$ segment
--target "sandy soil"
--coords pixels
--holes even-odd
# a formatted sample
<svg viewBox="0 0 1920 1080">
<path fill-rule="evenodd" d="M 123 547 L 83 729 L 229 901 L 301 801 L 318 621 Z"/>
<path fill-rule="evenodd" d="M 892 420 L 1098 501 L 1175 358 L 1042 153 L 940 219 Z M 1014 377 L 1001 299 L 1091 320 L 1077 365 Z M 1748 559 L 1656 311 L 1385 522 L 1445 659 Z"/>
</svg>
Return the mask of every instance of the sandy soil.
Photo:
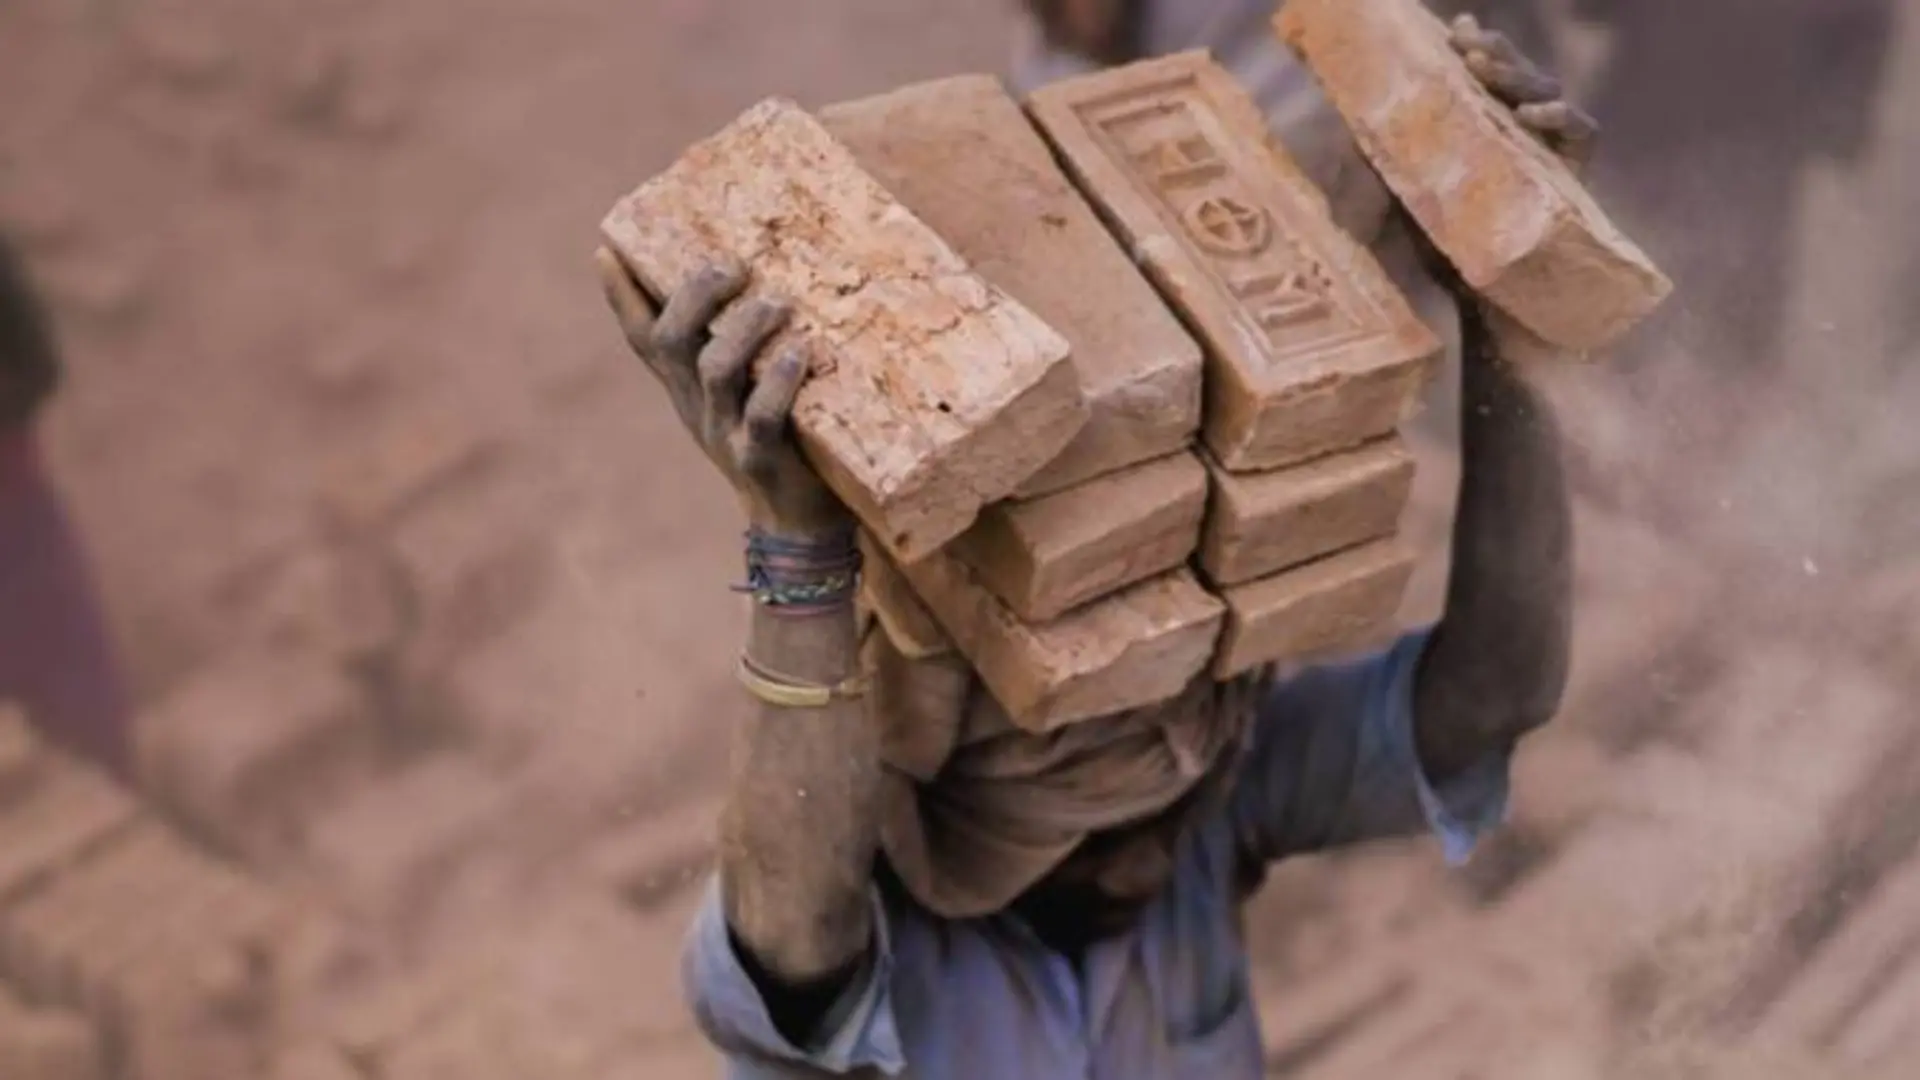
<svg viewBox="0 0 1920 1080">
<path fill-rule="evenodd" d="M 673 992 L 672 954 L 700 875 L 723 763 L 736 630 L 734 508 L 613 334 L 588 271 L 595 222 L 613 197 L 752 101 L 773 92 L 820 104 L 944 73 L 1002 69 L 1011 25 L 1005 6 L 913 0 L 651 1 L 21 0 L 0 7 L 0 215 L 50 292 L 73 371 L 48 431 L 56 465 L 94 550 L 147 715 L 153 796 L 179 827 L 345 928 L 366 960 L 352 977 L 302 997 L 285 1030 L 335 1049 L 342 999 L 386 1001 L 508 938 L 544 943 L 622 911 L 625 952 L 578 947 L 564 977 L 506 963 L 502 994 L 561 1000 L 568 979 L 631 997 L 639 1014 L 598 1062 L 665 1078 L 712 1073 Z M 1610 129 L 1597 187 L 1680 283 L 1677 301 L 1620 357 L 1558 384 L 1582 492 L 1580 655 L 1569 715 L 1522 756 L 1514 829 L 1464 874 L 1446 875 L 1430 852 L 1372 851 L 1288 867 L 1255 905 L 1257 976 L 1275 1072 L 1315 1077 L 1756 1076 L 1754 1046 L 1782 1077 L 1862 1075 L 1920 1049 L 1920 963 L 1910 959 L 1920 783 L 1911 724 L 1920 605 L 1912 409 L 1920 404 L 1912 283 L 1919 233 L 1920 47 L 1920 8 L 1901 0 L 1542 1 L 1559 60 Z M 1413 531 L 1431 552 L 1408 618 L 1433 610 L 1451 454 L 1430 439 Z M 343 1076 L 419 1077 L 461 1029 L 442 1020 L 387 1039 Z M 538 1043 L 571 1022 L 531 1007 L 483 1028 Z M 574 1076 L 522 1046 L 525 1067 Z"/>
</svg>

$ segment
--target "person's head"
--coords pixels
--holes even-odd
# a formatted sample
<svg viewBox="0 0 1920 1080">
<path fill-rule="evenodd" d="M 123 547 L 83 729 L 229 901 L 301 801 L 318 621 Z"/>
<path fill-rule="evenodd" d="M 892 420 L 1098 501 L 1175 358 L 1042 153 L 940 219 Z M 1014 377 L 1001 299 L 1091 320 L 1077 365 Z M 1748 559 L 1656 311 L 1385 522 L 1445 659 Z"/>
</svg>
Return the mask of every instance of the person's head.
<svg viewBox="0 0 1920 1080">
<path fill-rule="evenodd" d="M 22 425 L 53 390 L 59 368 L 51 332 L 43 307 L 28 278 L 24 264 L 4 236 L 0 234 L 0 431 Z"/>
<path fill-rule="evenodd" d="M 1142 0 L 1027 0 L 1026 7 L 1046 42 L 1054 48 L 1079 56 L 1096 63 L 1109 65 L 1129 62 L 1140 57 L 1143 8 Z"/>
<path fill-rule="evenodd" d="M 1168 886 L 1177 868 L 1181 845 L 1198 825 L 1219 810 L 1240 762 L 1238 737 L 1220 747 L 1212 764 L 1181 797 L 1155 814 L 1089 834 L 1062 863 L 1015 901 L 1015 910 L 1051 940 L 1074 945 L 1119 933 L 1133 924 L 1148 905 Z"/>
</svg>

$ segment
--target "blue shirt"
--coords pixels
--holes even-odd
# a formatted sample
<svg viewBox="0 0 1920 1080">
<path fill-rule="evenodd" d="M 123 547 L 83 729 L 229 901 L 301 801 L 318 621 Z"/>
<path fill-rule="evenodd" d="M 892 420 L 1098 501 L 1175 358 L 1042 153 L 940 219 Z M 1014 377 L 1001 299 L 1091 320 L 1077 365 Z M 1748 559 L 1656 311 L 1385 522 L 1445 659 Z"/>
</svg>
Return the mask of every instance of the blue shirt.
<svg viewBox="0 0 1920 1080">
<path fill-rule="evenodd" d="M 1505 811 L 1508 762 L 1489 759 L 1439 788 L 1427 783 L 1414 756 L 1411 684 L 1426 635 L 1420 632 L 1358 662 L 1310 669 L 1278 684 L 1254 721 L 1249 754 L 1224 811 L 1186 837 L 1172 882 L 1129 934 L 1095 944 L 1078 967 L 1045 946 L 1013 915 L 961 921 L 942 920 L 891 894 L 874 893 L 876 936 L 871 962 L 815 1040 L 800 1047 L 781 1037 L 731 944 L 716 883 L 710 887 L 684 955 L 687 989 L 699 1026 L 727 1059 L 727 1075 L 738 1080 L 886 1075 L 931 1080 L 1255 1080 L 1263 1075 L 1263 1057 L 1238 915 L 1247 871 L 1286 856 L 1372 839 L 1433 831 L 1456 862 Z"/>
</svg>

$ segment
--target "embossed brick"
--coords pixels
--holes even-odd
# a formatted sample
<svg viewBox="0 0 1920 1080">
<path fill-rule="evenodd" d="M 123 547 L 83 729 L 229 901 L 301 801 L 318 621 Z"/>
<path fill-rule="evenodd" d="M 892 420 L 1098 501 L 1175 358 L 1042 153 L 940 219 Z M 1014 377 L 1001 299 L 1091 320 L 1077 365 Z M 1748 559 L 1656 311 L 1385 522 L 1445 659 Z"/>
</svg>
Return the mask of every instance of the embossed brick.
<svg viewBox="0 0 1920 1080">
<path fill-rule="evenodd" d="M 1384 539 L 1224 591 L 1228 617 L 1214 671 L 1224 678 L 1260 665 L 1354 647 L 1391 623 L 1413 568 L 1413 558 L 1396 540 Z"/>
<path fill-rule="evenodd" d="M 1233 473 L 1209 462 L 1212 486 L 1199 562 L 1213 583 L 1224 586 L 1237 585 L 1394 532 L 1411 490 L 1415 462 L 1398 436 L 1297 466 L 1261 473 Z"/>
<path fill-rule="evenodd" d="M 1207 666 L 1220 631 L 1223 606 L 1184 568 L 1127 588 L 1044 624 L 1027 624 L 993 595 L 961 561 L 942 554 L 904 569 L 905 575 L 1014 723 L 1037 732 L 1171 698 Z"/>
<path fill-rule="evenodd" d="M 992 76 L 970 75 L 930 82 L 822 110 L 821 121 L 883 186 L 938 233 L 974 270 L 1031 309 L 1066 339 L 1091 414 L 1087 425 L 1064 451 L 1016 492 L 1030 498 L 1065 488 L 1112 470 L 1169 454 L 1183 447 L 1199 427 L 1201 395 L 1201 351 L 1072 186 L 1019 106 Z"/>
<path fill-rule="evenodd" d="M 1054 619 L 1085 603 L 1182 565 L 1197 547 L 1208 490 L 1206 470 L 1191 453 L 1182 452 L 1154 462 L 1136 465 L 1034 500 L 1001 502 L 986 509 L 977 524 L 947 549 L 973 570 L 977 578 L 1025 621 L 1039 623 Z"/>
<path fill-rule="evenodd" d="M 1561 161 L 1518 126 L 1510 111 L 1483 89 L 1448 43 L 1447 28 L 1417 0 L 1290 0 L 1275 20 L 1279 34 L 1306 60 L 1376 170 L 1466 282 L 1544 339 L 1571 350 L 1593 350 L 1609 344 L 1653 310 L 1671 290 L 1671 283 L 1613 223 Z"/>
<path fill-rule="evenodd" d="M 750 292 L 780 292 L 794 305 L 794 315 L 781 338 L 807 347 L 814 372 L 793 408 L 794 425 L 803 450 L 840 497 L 896 556 L 908 562 L 923 557 L 966 529 L 983 505 L 1009 495 L 1067 447 L 1088 419 L 1066 342 L 1033 313 L 976 274 L 943 240 L 870 177 L 818 122 L 790 102 L 773 99 L 759 104 L 618 203 L 602 222 L 602 232 L 657 297 L 673 292 L 707 262 L 728 257 L 752 268 Z"/>
<path fill-rule="evenodd" d="M 1408 414 L 1439 345 L 1374 259 L 1333 223 L 1324 197 L 1270 137 L 1260 111 L 1241 88 L 1203 53 L 1193 51 L 1054 83 L 1034 93 L 1028 107 L 1074 177 L 1166 297 L 1200 336 L 1207 353 L 1204 442 L 1228 470 L 1256 470 L 1290 464 L 1385 436 Z"/>
</svg>

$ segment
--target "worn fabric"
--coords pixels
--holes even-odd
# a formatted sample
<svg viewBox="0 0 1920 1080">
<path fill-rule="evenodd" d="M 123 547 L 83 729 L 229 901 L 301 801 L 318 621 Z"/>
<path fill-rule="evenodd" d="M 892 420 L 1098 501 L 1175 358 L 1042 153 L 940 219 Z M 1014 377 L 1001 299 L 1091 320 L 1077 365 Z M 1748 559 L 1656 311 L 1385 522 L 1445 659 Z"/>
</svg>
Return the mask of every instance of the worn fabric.
<svg viewBox="0 0 1920 1080">
<path fill-rule="evenodd" d="M 1174 878 L 1130 933 L 1095 944 L 1078 965 L 1046 948 L 1015 915 L 951 920 L 934 915 L 900 891 L 875 887 L 876 934 L 868 964 L 817 1036 L 800 1046 L 780 1036 L 730 940 L 716 882 L 697 919 L 684 956 L 685 987 L 702 1030 L 725 1057 L 728 1077 L 743 1080 L 889 1075 L 926 1080 L 1058 1080 L 1255 1080 L 1263 1075 L 1261 1045 L 1238 916 L 1249 872 L 1286 856 L 1370 840 L 1432 832 L 1456 861 L 1505 813 L 1508 762 L 1496 757 L 1436 788 L 1421 773 L 1414 750 L 1411 685 L 1427 635 L 1417 632 L 1378 654 L 1352 663 L 1309 670 L 1265 690 L 1249 729 L 1239 772 L 1222 807 L 1183 841 Z"/>
<path fill-rule="evenodd" d="M 1365 245 L 1379 236 L 1392 204 L 1388 192 L 1357 150 L 1342 120 L 1320 92 L 1310 72 L 1273 34 L 1270 23 L 1276 7 L 1274 0 L 1142 0 L 1142 53 L 1154 57 L 1190 50 L 1206 50 L 1249 91 L 1281 145 L 1327 196 L 1337 220 Z M 1050 46 L 1029 16 L 1017 40 L 1011 81 L 1021 94 L 1057 80 L 1098 70 L 1099 65 L 1075 54 Z"/>
<path fill-rule="evenodd" d="M 1066 859 L 1088 835 L 1149 818 L 1187 794 L 1242 737 L 1263 675 L 1220 684 L 1204 673 L 1176 699 L 1151 707 L 1077 723 L 1040 735 L 1013 728 L 1002 709 L 961 664 L 906 660 L 881 636 L 879 643 L 869 639 L 869 664 L 874 670 L 876 715 L 887 730 L 951 731 L 944 751 L 921 740 L 902 753 L 897 739 L 882 740 L 886 771 L 880 837 L 890 865 L 919 904 L 935 915 L 952 918 L 979 916 L 1000 910 Z"/>
</svg>

